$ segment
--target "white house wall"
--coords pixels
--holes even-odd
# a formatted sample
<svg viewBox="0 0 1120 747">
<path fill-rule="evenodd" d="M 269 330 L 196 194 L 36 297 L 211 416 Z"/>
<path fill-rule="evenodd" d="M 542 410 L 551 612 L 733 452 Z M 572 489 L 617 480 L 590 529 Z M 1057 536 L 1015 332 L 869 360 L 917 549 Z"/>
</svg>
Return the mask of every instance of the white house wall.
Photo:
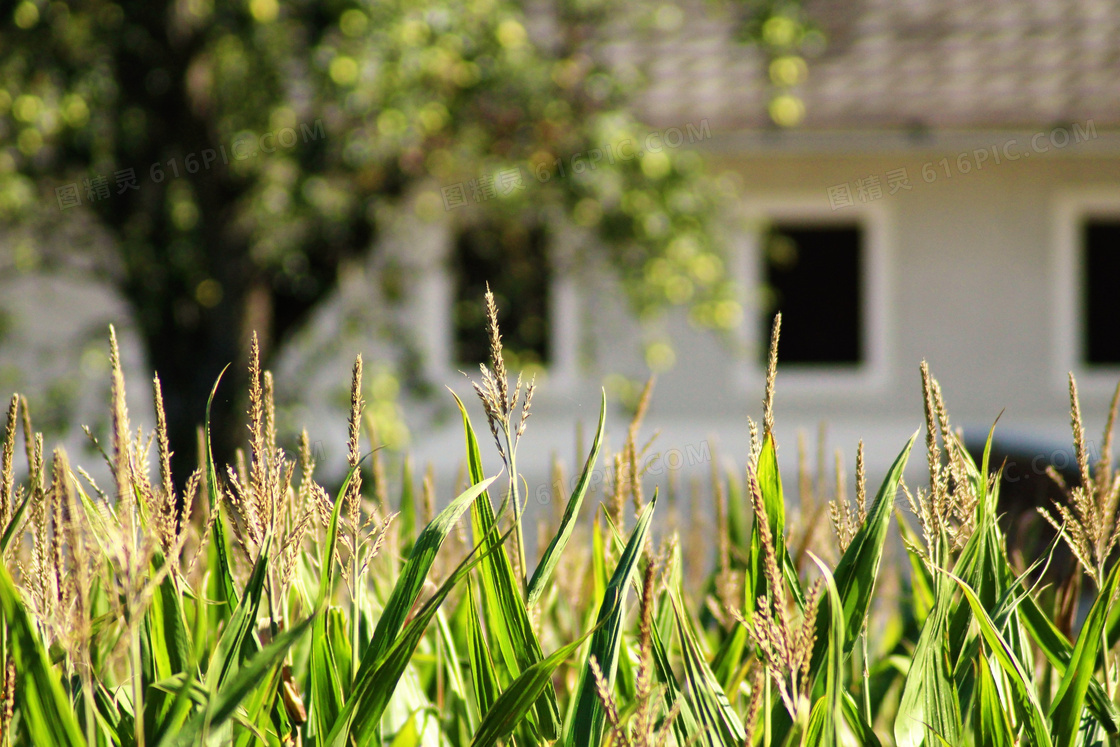
<svg viewBox="0 0 1120 747">
<path fill-rule="evenodd" d="M 800 210 L 815 198 L 822 214 L 867 211 L 883 232 L 882 256 L 873 265 L 883 302 L 871 305 L 882 358 L 865 378 L 796 373 L 778 367 L 777 431 L 784 468 L 793 468 L 797 430 L 815 436 L 820 421 L 828 423 L 829 449 L 841 447 L 852 462 L 857 439 L 865 439 L 871 475 L 881 474 L 922 419 L 918 364 L 925 358 L 941 383 L 954 423 L 971 433 L 984 432 L 1002 411 L 998 432 L 1008 438 L 1061 446 L 1069 441 L 1066 371 L 1077 321 L 1061 304 L 1076 304 L 1076 287 L 1062 286 L 1060 266 L 1072 250 L 1059 244 L 1061 221 L 1087 199 L 1097 215 L 1107 205 L 1120 212 L 1120 158 L 1098 154 L 1041 153 L 960 173 L 949 151 L 951 177 L 944 176 L 940 152 L 902 152 L 866 156 L 768 155 L 719 158 L 743 177 L 745 210 Z M 677 366 L 660 377 L 646 431 L 660 428 L 659 449 L 721 444 L 719 452 L 740 458 L 746 449 L 746 416 L 761 418 L 762 372 L 752 359 L 744 360 L 713 333 L 693 330 L 677 315 L 666 324 L 677 345 Z M 584 372 L 584 387 L 569 388 L 562 397 L 550 397 L 547 382 L 539 394 L 529 436 L 570 449 L 575 420 L 587 423 L 600 380 L 611 371 L 644 376 L 638 344 L 649 331 L 621 317 L 619 294 L 608 285 L 586 302 L 595 319 L 583 332 L 597 359 Z M 913 189 L 882 197 L 868 205 L 830 210 L 827 188 L 905 167 Z M 1087 370 L 1073 362 L 1084 381 L 1080 398 L 1090 434 L 1097 439 L 1120 370 Z M 527 471 L 545 472 L 547 453 L 521 460 Z M 927 183 L 922 177 L 922 166 L 932 162 L 937 176 Z M 913 460 L 909 478 L 921 480 L 922 458 Z M 623 433 L 620 419 L 614 430 L 616 446 Z"/>
<path fill-rule="evenodd" d="M 1089 143 L 1082 156 L 1069 149 L 983 167 L 945 177 L 938 161 L 964 151 L 885 150 L 871 154 L 822 155 L 818 152 L 719 154 L 719 163 L 742 175 L 744 214 L 806 210 L 827 216 L 862 215 L 878 236 L 872 325 L 879 345 L 869 375 L 846 378 L 778 369 L 777 433 L 783 467 L 793 470 L 798 430 L 809 434 L 811 445 L 821 421 L 828 423 L 828 450 L 843 448 L 852 474 L 856 442 L 865 439 L 870 477 L 877 479 L 922 420 L 918 365 L 925 358 L 941 382 L 955 424 L 983 431 L 1002 410 L 999 432 L 1062 445 L 1069 442 L 1065 370 L 1078 367 L 1071 342 L 1076 330 L 1076 222 L 1084 213 L 1120 212 L 1120 156 Z M 689 327 L 682 314 L 670 314 L 662 327 L 641 326 L 628 316 L 623 296 L 603 265 L 591 262 L 564 279 L 555 304 L 562 367 L 542 379 L 519 464 L 534 497 L 547 493 L 549 461 L 554 452 L 574 469 L 577 422 L 588 443 L 598 410 L 599 390 L 610 373 L 645 378 L 642 342 L 665 333 L 675 341 L 677 365 L 660 376 L 643 435 L 661 432 L 651 451 L 651 484 L 665 481 L 664 466 L 675 463 L 691 474 L 708 474 L 713 458 L 732 457 L 740 464 L 747 449 L 747 416 L 761 419 L 762 371 L 755 361 L 758 348 Z M 278 391 L 314 404 L 295 411 L 320 446 L 323 465 L 341 464 L 345 432 L 342 403 L 353 353 L 363 352 L 369 365 L 391 357 L 373 329 L 379 314 L 391 313 L 376 301 L 377 261 L 354 271 L 334 302 L 325 306 L 302 339 L 310 355 L 293 354 L 277 365 Z M 468 383 L 447 356 L 450 321 L 438 316 L 450 309 L 436 244 L 449 241 L 446 227 L 412 228 L 401 252 L 424 265 L 409 267 L 417 293 L 399 320 L 420 335 L 416 347 L 429 357 L 422 368 L 435 385 L 433 397 L 414 410 L 412 450 L 419 465 L 433 461 L 448 493 L 462 450 L 462 432 L 443 386 L 448 384 L 469 404 L 491 470 L 500 469 Z M 850 208 L 831 209 L 828 188 L 905 167 L 913 188 Z M 37 325 L 65 322 L 54 294 L 29 290 L 40 281 L 7 279 L 3 300 Z M 1102 424 L 1117 371 L 1083 371 L 1082 406 L 1094 439 Z M 751 237 L 737 236 L 730 266 L 749 277 Z M 625 414 L 612 402 L 609 445 L 617 450 L 625 433 Z M 18 365 L 28 353 L 17 353 L 8 345 L 3 352 L 5 365 Z M 922 458 L 913 459 L 909 479 L 922 481 Z M 934 162 L 937 177 L 927 184 L 921 168 Z M 136 393 L 147 382 L 141 371 L 129 381 Z M 310 378 L 309 366 L 325 373 Z"/>
</svg>

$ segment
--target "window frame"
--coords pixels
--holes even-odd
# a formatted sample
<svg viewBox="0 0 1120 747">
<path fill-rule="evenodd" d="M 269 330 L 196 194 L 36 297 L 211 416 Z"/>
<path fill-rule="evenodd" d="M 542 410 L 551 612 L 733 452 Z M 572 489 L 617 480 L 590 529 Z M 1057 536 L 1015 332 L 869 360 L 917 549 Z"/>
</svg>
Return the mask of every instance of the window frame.
<svg viewBox="0 0 1120 747">
<path fill-rule="evenodd" d="M 455 327 L 453 317 L 456 297 L 455 278 L 450 264 L 457 247 L 458 225 L 448 220 L 440 225 L 437 234 L 429 238 L 431 251 L 418 253 L 410 262 L 414 283 L 407 295 L 405 314 L 421 356 L 423 376 L 431 383 L 443 386 L 461 379 L 465 364 L 456 360 Z M 566 260 L 575 249 L 575 245 L 586 239 L 582 235 L 559 241 L 555 233 L 546 251 L 553 269 L 549 297 L 549 362 L 540 368 L 549 385 L 542 391 L 561 396 L 573 392 L 579 383 L 579 351 L 582 329 L 580 310 L 582 306 L 581 290 L 573 263 Z M 464 372 L 475 378 L 477 369 Z"/>
<path fill-rule="evenodd" d="M 1082 239 L 1085 225 L 1089 220 L 1100 219 L 1120 221 L 1120 191 L 1113 186 L 1063 191 L 1054 199 L 1053 214 L 1054 277 L 1056 278 L 1052 335 L 1055 347 L 1053 378 L 1055 390 L 1068 393 L 1068 375 L 1072 371 L 1083 394 L 1108 396 L 1115 389 L 1120 373 L 1120 364 L 1090 364 L 1086 359 L 1083 307 L 1086 288 L 1082 285 L 1085 257 Z"/>
<path fill-rule="evenodd" d="M 747 198 L 744 205 L 745 228 L 732 251 L 732 272 L 744 290 L 744 323 L 739 327 L 740 365 L 736 367 L 740 389 L 755 395 L 764 385 L 766 372 L 762 347 L 766 344 L 760 317 L 764 314 L 760 284 L 765 273 L 762 240 L 766 226 L 772 223 L 796 223 L 808 226 L 858 226 L 861 231 L 861 284 L 863 357 L 859 363 L 815 364 L 802 368 L 781 366 L 781 345 L 779 341 L 779 373 L 781 392 L 798 396 L 822 394 L 827 396 L 878 393 L 884 391 L 888 378 L 887 342 L 889 331 L 888 295 L 889 259 L 889 212 L 879 200 L 834 210 L 820 194 L 797 193 L 763 198 Z"/>
</svg>

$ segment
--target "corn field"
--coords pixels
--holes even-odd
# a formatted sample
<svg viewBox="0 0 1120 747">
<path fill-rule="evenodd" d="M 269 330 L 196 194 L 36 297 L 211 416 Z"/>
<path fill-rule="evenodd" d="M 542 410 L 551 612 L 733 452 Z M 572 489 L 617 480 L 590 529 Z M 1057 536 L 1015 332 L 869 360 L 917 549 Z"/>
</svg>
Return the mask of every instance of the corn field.
<svg viewBox="0 0 1120 747">
<path fill-rule="evenodd" d="M 439 498 L 429 473 L 417 491 L 409 462 L 393 495 L 376 444 L 363 442 L 360 356 L 353 370 L 347 477 L 332 496 L 318 483 L 306 431 L 296 457 L 278 448 L 271 375 L 261 371 L 255 340 L 251 357 L 247 447 L 232 466 L 215 465 L 209 442 L 209 408 L 199 438 L 203 459 L 180 491 L 172 477 L 159 380 L 155 382 L 156 429 L 148 434 L 131 429 L 115 337 L 111 336 L 111 434 L 103 453 L 114 481 L 104 491 L 60 449 L 48 455 L 21 396 L 11 397 L 0 468 L 0 663 L 0 739 L 4 745 L 365 745 L 473 747 L 495 745 L 928 745 L 1111 745 L 1120 743 L 1120 713 L 1116 708 L 1120 565 L 1110 562 L 1120 533 L 1117 515 L 1120 481 L 1109 456 L 1115 398 L 1100 459 L 1090 465 L 1073 377 L 1070 414 L 1081 479 L 1046 515 L 1058 537 L 1039 557 L 1013 562 L 999 524 L 999 473 L 985 456 L 977 466 L 950 425 L 940 387 L 922 364 L 928 485 L 905 486 L 902 474 L 920 430 L 904 445 L 874 496 L 867 495 L 860 444 L 851 501 L 839 467 L 831 500 L 794 512 L 786 506 L 773 435 L 778 336 L 775 329 L 760 430 L 750 421 L 751 448 L 739 470 L 713 469 L 708 503 L 719 514 L 712 569 L 686 568 L 686 527 L 655 521 L 660 496 L 644 492 L 638 431 L 651 392 L 648 386 L 620 453 L 604 455 L 606 397 L 581 476 L 541 538 L 538 557 L 527 559 L 517 453 L 526 436 L 535 385 L 506 372 L 492 298 L 487 297 L 492 360 L 475 386 L 505 470 L 484 475 L 480 441 L 461 401 L 467 486 L 448 502 Z M 1057 584 L 1045 571 L 1059 543 L 1075 556 L 1079 569 Z M 597 463 L 612 459 L 614 478 L 601 495 L 589 489 Z M 20 440 L 27 478 L 14 480 Z M 827 514 L 834 532 L 812 531 Z"/>
</svg>

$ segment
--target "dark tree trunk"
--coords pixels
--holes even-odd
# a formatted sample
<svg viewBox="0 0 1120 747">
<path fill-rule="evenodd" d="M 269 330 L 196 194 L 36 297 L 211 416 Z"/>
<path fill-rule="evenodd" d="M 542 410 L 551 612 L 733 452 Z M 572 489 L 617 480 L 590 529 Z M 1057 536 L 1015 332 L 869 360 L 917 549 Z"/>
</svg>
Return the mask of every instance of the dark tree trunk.
<svg viewBox="0 0 1120 747">
<path fill-rule="evenodd" d="M 356 200 L 353 213 L 342 218 L 311 215 L 310 237 L 301 248 L 306 267 L 298 278 L 253 257 L 245 206 L 256 182 L 231 170 L 234 157 L 230 143 L 221 143 L 219 104 L 190 91 L 191 66 L 200 60 L 207 31 L 172 31 L 173 2 L 130 2 L 126 12 L 126 25 L 114 46 L 117 93 L 114 160 L 93 165 L 102 175 L 133 167 L 140 188 L 91 204 L 115 236 L 123 269 L 118 286 L 130 305 L 146 350 L 148 367 L 160 375 L 165 402 L 175 483 L 180 490 L 198 464 L 196 430 L 204 421 L 207 398 L 220 372 L 229 364 L 213 403 L 210 422 L 214 457 L 219 469 L 232 460 L 234 449 L 246 443 L 245 417 L 248 349 L 252 332 L 259 334 L 264 368 L 274 350 L 335 285 L 339 263 L 368 250 L 373 236 L 363 199 Z M 304 141 L 294 154 L 304 175 L 320 174 L 332 168 L 324 139 Z M 173 191 L 188 187 L 197 215 L 193 225 L 176 224 L 171 211 Z M 264 122 L 272 105 L 284 103 L 284 81 L 265 75 L 260 81 Z M 248 37 L 253 23 L 242 11 L 226 10 L 220 25 Z M 330 19 L 311 10 L 304 25 L 310 49 L 321 35 Z M 186 172 L 185 157 L 223 148 L 226 152 L 192 174 Z M 213 283 L 209 299 L 199 292 L 200 282 Z M 139 136 L 124 123 L 141 120 Z M 151 176 L 156 163 L 164 177 Z"/>
<path fill-rule="evenodd" d="M 173 456 L 171 469 L 179 489 L 199 463 L 195 433 L 204 420 L 208 393 L 224 367 L 229 366 L 215 397 L 210 421 L 214 455 L 220 469 L 244 439 L 241 392 L 245 391 L 247 339 L 252 330 L 245 328 L 251 288 L 261 285 L 260 272 L 250 259 L 248 239 L 234 225 L 237 204 L 248 186 L 232 175 L 221 157 L 195 175 L 185 174 L 184 157 L 219 148 L 216 124 L 193 104 L 187 86 L 188 69 L 202 42 L 201 37 L 173 38 L 169 31 L 169 3 L 134 4 L 128 14 L 147 37 L 134 30 L 134 42 L 119 47 L 118 78 L 121 111 L 131 107 L 146 113 L 147 135 L 138 141 L 122 143 L 119 153 L 135 171 L 142 190 L 103 202 L 107 223 L 116 231 L 124 261 L 123 294 L 129 301 L 146 349 L 148 365 L 161 379 Z M 198 215 L 193 229 L 174 226 L 169 213 L 168 191 L 183 179 L 189 180 Z M 216 280 L 221 297 L 215 305 L 199 303 L 198 282 Z M 159 164 L 164 176 L 158 183 L 151 176 L 152 164 Z M 174 158 L 178 177 L 167 163 Z M 261 348 L 272 349 L 267 338 Z"/>
</svg>

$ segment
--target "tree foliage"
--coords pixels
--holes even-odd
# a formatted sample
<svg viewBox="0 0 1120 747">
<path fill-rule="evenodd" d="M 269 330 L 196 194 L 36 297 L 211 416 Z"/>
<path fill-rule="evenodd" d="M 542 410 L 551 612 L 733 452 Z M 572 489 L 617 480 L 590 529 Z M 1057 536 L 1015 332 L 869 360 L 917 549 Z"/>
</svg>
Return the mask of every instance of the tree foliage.
<svg viewBox="0 0 1120 747">
<path fill-rule="evenodd" d="M 59 225 L 89 217 L 112 251 L 64 249 L 62 261 L 80 260 L 112 280 L 132 307 L 152 367 L 169 383 L 168 417 L 174 440 L 189 444 L 211 381 L 227 362 L 245 362 L 248 336 L 258 331 L 266 359 L 330 292 L 346 264 L 371 252 L 389 217 L 411 210 L 423 220 L 470 224 L 486 221 L 584 228 L 600 238 L 636 311 L 649 315 L 669 304 L 690 304 L 693 321 L 709 327 L 730 328 L 739 316 L 714 228 L 728 195 L 727 185 L 708 177 L 694 149 L 646 146 L 650 130 L 633 115 L 633 92 L 641 88 L 641 71 L 625 65 L 607 67 L 595 52 L 598 29 L 623 7 L 609 0 L 566 1 L 524 8 L 511 0 L 408 1 L 261 0 L 233 3 L 210 0 L 58 1 L 22 0 L 0 18 L 0 207 L 4 221 L 35 226 L 38 254 L 49 258 Z M 790 15 L 783 5 L 743 11 L 753 25 L 757 16 Z M 216 402 L 216 422 L 227 422 L 232 402 Z M 510 184 L 511 169 L 519 173 L 522 187 Z M 218 435 L 219 452 L 232 442 Z M 702 138 L 700 120 L 688 124 Z M 451 209 L 462 195 L 467 209 Z"/>
</svg>

